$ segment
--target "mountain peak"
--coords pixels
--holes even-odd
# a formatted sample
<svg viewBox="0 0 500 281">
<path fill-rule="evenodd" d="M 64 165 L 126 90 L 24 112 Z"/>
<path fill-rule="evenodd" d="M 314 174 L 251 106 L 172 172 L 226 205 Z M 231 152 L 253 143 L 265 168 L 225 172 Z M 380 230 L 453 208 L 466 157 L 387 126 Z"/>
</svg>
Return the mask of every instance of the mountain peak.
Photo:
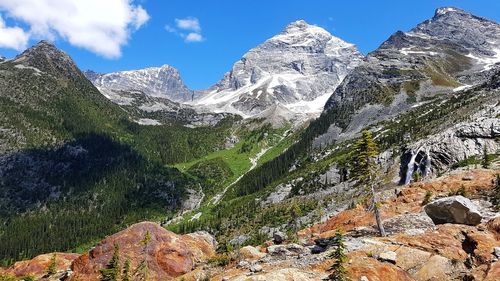
<svg viewBox="0 0 500 281">
<path fill-rule="evenodd" d="M 305 20 L 298 20 L 289 24 L 286 28 L 286 29 L 293 28 L 299 28 L 304 29 L 310 26 Z"/>
<path fill-rule="evenodd" d="M 470 14 L 465 11 L 458 8 L 452 7 L 442 7 L 437 9 L 436 9 L 434 17 L 436 17 L 448 14 Z"/>
<path fill-rule="evenodd" d="M 64 76 L 70 76 L 73 74 L 80 73 L 76 65 L 70 57 L 63 51 L 58 48 L 50 42 L 46 40 L 42 40 L 15 57 L 13 63 L 22 64 L 40 69 L 42 71 L 54 74 L 61 74 Z"/>
<path fill-rule="evenodd" d="M 30 48 L 26 50 L 17 57 L 19 57 L 32 55 L 37 54 L 42 54 L 46 55 L 55 56 L 54 55 L 67 57 L 69 58 L 67 54 L 57 48 L 54 44 L 47 40 L 41 40 Z"/>
<path fill-rule="evenodd" d="M 285 30 L 279 35 L 287 35 L 302 34 L 306 33 L 311 34 L 318 34 L 326 36 L 331 36 L 331 34 L 326 30 L 316 25 L 310 24 L 308 23 L 304 20 L 298 20 L 294 22 L 293 22 L 286 26 Z"/>
</svg>

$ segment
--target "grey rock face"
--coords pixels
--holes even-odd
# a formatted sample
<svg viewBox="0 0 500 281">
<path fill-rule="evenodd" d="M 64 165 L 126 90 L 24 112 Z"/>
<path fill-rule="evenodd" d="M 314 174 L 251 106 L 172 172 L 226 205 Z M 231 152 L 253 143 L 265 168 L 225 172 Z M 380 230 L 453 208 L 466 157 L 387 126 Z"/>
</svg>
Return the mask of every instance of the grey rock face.
<svg viewBox="0 0 500 281">
<path fill-rule="evenodd" d="M 462 196 L 455 196 L 451 197 L 448 197 L 436 200 L 426 205 L 423 209 L 435 224 L 454 223 L 458 224 L 475 225 L 479 224 L 482 219 L 482 215 L 477 209 L 476 205 L 468 199 Z"/>
<path fill-rule="evenodd" d="M 92 71 L 85 72 L 86 77 L 97 87 L 103 90 L 126 91 L 139 91 L 151 96 L 161 97 L 169 99 L 173 101 L 182 102 L 188 101 L 192 99 L 193 92 L 184 84 L 177 69 L 168 65 L 164 65 L 160 67 L 152 67 L 143 69 L 126 71 L 115 72 L 106 74 L 99 74 Z"/>
<path fill-rule="evenodd" d="M 318 26 L 310 25 L 303 21 L 298 21 L 287 26 L 283 32 L 271 38 L 244 55 L 242 59 L 234 64 L 231 71 L 227 73 L 221 81 L 207 91 L 196 103 L 214 110 L 238 113 L 244 116 L 249 117 L 256 115 L 277 104 L 282 105 L 293 113 L 310 113 L 319 114 L 323 105 L 330 94 L 348 73 L 358 64 L 362 57 L 354 45 L 344 42 Z"/>
<path fill-rule="evenodd" d="M 448 170 L 453 164 L 471 157 L 483 155 L 485 149 L 491 153 L 500 150 L 500 144 L 495 140 L 500 134 L 500 119 L 491 117 L 480 117 L 473 121 L 460 123 L 442 132 L 419 141 L 409 146 L 401 157 L 401 167 L 400 172 L 401 180 L 400 184 L 406 184 L 410 182 L 414 171 L 425 177 L 437 172 Z"/>
<path fill-rule="evenodd" d="M 343 81 L 336 89 L 325 106 L 325 112 L 335 115 L 332 127 L 341 129 L 344 135 L 352 135 L 368 125 L 390 118 L 400 113 L 411 109 L 413 105 L 437 94 L 449 94 L 472 85 L 477 85 L 489 79 L 500 62 L 500 25 L 495 22 L 475 16 L 455 8 L 442 8 L 437 10 L 433 18 L 420 24 L 409 32 L 396 32 L 376 50 L 368 55 Z M 338 132 L 332 128 L 331 132 Z M 332 138 L 338 139 L 339 135 Z"/>
</svg>

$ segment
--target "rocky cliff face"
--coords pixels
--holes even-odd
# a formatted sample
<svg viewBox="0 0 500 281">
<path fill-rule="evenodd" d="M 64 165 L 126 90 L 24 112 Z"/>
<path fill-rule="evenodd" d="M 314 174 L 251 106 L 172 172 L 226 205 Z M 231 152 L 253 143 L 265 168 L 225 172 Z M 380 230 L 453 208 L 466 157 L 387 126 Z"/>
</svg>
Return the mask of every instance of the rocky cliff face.
<svg viewBox="0 0 500 281">
<path fill-rule="evenodd" d="M 275 106 L 281 107 L 279 114 L 290 120 L 297 114 L 304 115 L 317 116 L 331 93 L 343 79 L 360 61 L 362 57 L 354 45 L 344 42 L 318 26 L 310 25 L 303 21 L 297 21 L 287 26 L 283 32 L 271 38 L 244 55 L 242 59 L 234 64 L 230 72 L 226 73 L 223 79 L 203 94 L 195 103 L 198 106 L 207 108 L 216 112 L 230 112 L 239 114 L 245 117 L 253 117 Z"/>
<path fill-rule="evenodd" d="M 151 96 L 155 96 L 169 99 L 173 101 L 180 102 L 191 101 L 193 93 L 183 82 L 177 69 L 168 65 L 164 65 L 160 67 L 153 67 L 137 70 L 123 71 L 104 74 L 100 74 L 92 71 L 85 72 L 86 77 L 97 87 L 103 92 L 107 92 L 112 90 L 117 91 L 139 91 Z"/>
<path fill-rule="evenodd" d="M 413 173 L 416 172 L 425 177 L 448 170 L 453 165 L 467 159 L 473 157 L 482 158 L 484 151 L 491 154 L 500 150 L 500 144 L 498 140 L 500 136 L 500 119 L 493 117 L 480 117 L 471 122 L 464 122 L 456 125 L 448 129 L 443 132 L 429 137 L 410 145 L 406 150 L 401 157 L 401 179 L 400 183 L 407 184 L 412 180 Z M 496 108 L 490 109 L 491 116 L 498 114 L 498 104 Z"/>
<path fill-rule="evenodd" d="M 333 114 L 333 126 L 347 133 L 353 133 L 368 125 L 391 117 L 408 110 L 414 105 L 438 94 L 452 94 L 457 91 L 486 81 L 492 76 L 500 61 L 500 25 L 495 22 L 475 16 L 455 8 L 442 8 L 437 10 L 433 18 L 420 24 L 409 32 L 396 32 L 376 50 L 368 55 L 363 61 L 337 88 L 325 106 L 325 113 Z"/>
</svg>

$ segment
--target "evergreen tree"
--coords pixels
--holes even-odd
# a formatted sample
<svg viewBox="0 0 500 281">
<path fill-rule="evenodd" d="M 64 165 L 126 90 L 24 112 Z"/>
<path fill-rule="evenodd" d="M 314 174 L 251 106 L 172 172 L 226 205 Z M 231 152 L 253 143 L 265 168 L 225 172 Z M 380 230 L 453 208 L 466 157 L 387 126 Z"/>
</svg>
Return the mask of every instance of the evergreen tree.
<svg viewBox="0 0 500 281">
<path fill-rule="evenodd" d="M 55 274 L 57 271 L 57 265 L 56 258 L 56 254 L 54 253 L 51 258 L 49 264 L 47 268 L 47 275 L 50 275 L 48 276 Z"/>
<path fill-rule="evenodd" d="M 500 210 L 500 174 L 497 174 L 494 183 L 492 201 L 493 205 L 495 206 L 497 210 Z"/>
<path fill-rule="evenodd" d="M 486 169 L 488 169 L 490 167 L 491 163 L 490 156 L 489 158 L 488 151 L 486 145 L 484 145 L 483 148 L 483 152 L 482 167 Z"/>
<path fill-rule="evenodd" d="M 351 161 L 351 174 L 353 179 L 357 180 L 358 185 L 371 193 L 372 204 L 378 228 L 381 236 L 385 236 L 386 235 L 380 215 L 379 204 L 376 199 L 375 189 L 375 185 L 378 180 L 378 167 L 374 160 L 378 154 L 378 148 L 371 134 L 367 129 L 362 132 L 362 137 L 355 143 L 352 154 Z"/>
<path fill-rule="evenodd" d="M 119 250 L 119 246 L 116 244 L 114 244 L 114 251 L 112 256 L 106 268 L 100 270 L 101 276 L 101 281 L 116 281 L 120 279 L 120 263 Z"/>
<path fill-rule="evenodd" d="M 127 258 L 124 264 L 122 274 L 122 281 L 131 281 L 130 272 L 130 259 Z"/>
<path fill-rule="evenodd" d="M 346 247 L 344 243 L 343 236 L 339 229 L 337 230 L 334 238 L 334 245 L 335 249 L 329 257 L 335 259 L 335 261 L 330 268 L 331 273 L 329 275 L 325 280 L 336 281 L 352 281 L 347 275 L 347 271 L 344 266 L 344 265 L 347 260 L 347 258 L 344 252 Z"/>
<path fill-rule="evenodd" d="M 151 235 L 148 229 L 145 234 L 142 240 L 139 242 L 142 247 L 143 245 L 143 251 L 142 249 L 143 255 L 143 259 L 139 264 L 137 268 L 136 273 L 138 274 L 138 278 L 137 279 L 141 281 L 148 281 L 149 277 L 148 258 L 148 247 L 151 240 Z"/>
</svg>

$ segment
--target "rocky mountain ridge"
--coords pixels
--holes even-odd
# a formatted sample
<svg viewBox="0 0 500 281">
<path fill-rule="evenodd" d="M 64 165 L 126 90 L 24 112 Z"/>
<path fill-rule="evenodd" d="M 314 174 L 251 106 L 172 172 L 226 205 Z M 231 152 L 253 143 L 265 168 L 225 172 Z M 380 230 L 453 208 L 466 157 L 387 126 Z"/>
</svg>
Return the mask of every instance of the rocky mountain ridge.
<svg viewBox="0 0 500 281">
<path fill-rule="evenodd" d="M 433 18 L 420 24 L 409 32 L 396 32 L 376 50 L 370 53 L 356 69 L 347 76 L 335 91 L 325 106 L 324 114 L 332 114 L 336 116 L 330 130 L 336 128 L 348 136 L 354 134 L 364 127 L 406 111 L 426 100 L 436 95 L 450 94 L 487 81 L 498 69 L 500 41 L 500 24 L 474 16 L 462 10 L 454 8 L 439 8 Z"/>
</svg>

